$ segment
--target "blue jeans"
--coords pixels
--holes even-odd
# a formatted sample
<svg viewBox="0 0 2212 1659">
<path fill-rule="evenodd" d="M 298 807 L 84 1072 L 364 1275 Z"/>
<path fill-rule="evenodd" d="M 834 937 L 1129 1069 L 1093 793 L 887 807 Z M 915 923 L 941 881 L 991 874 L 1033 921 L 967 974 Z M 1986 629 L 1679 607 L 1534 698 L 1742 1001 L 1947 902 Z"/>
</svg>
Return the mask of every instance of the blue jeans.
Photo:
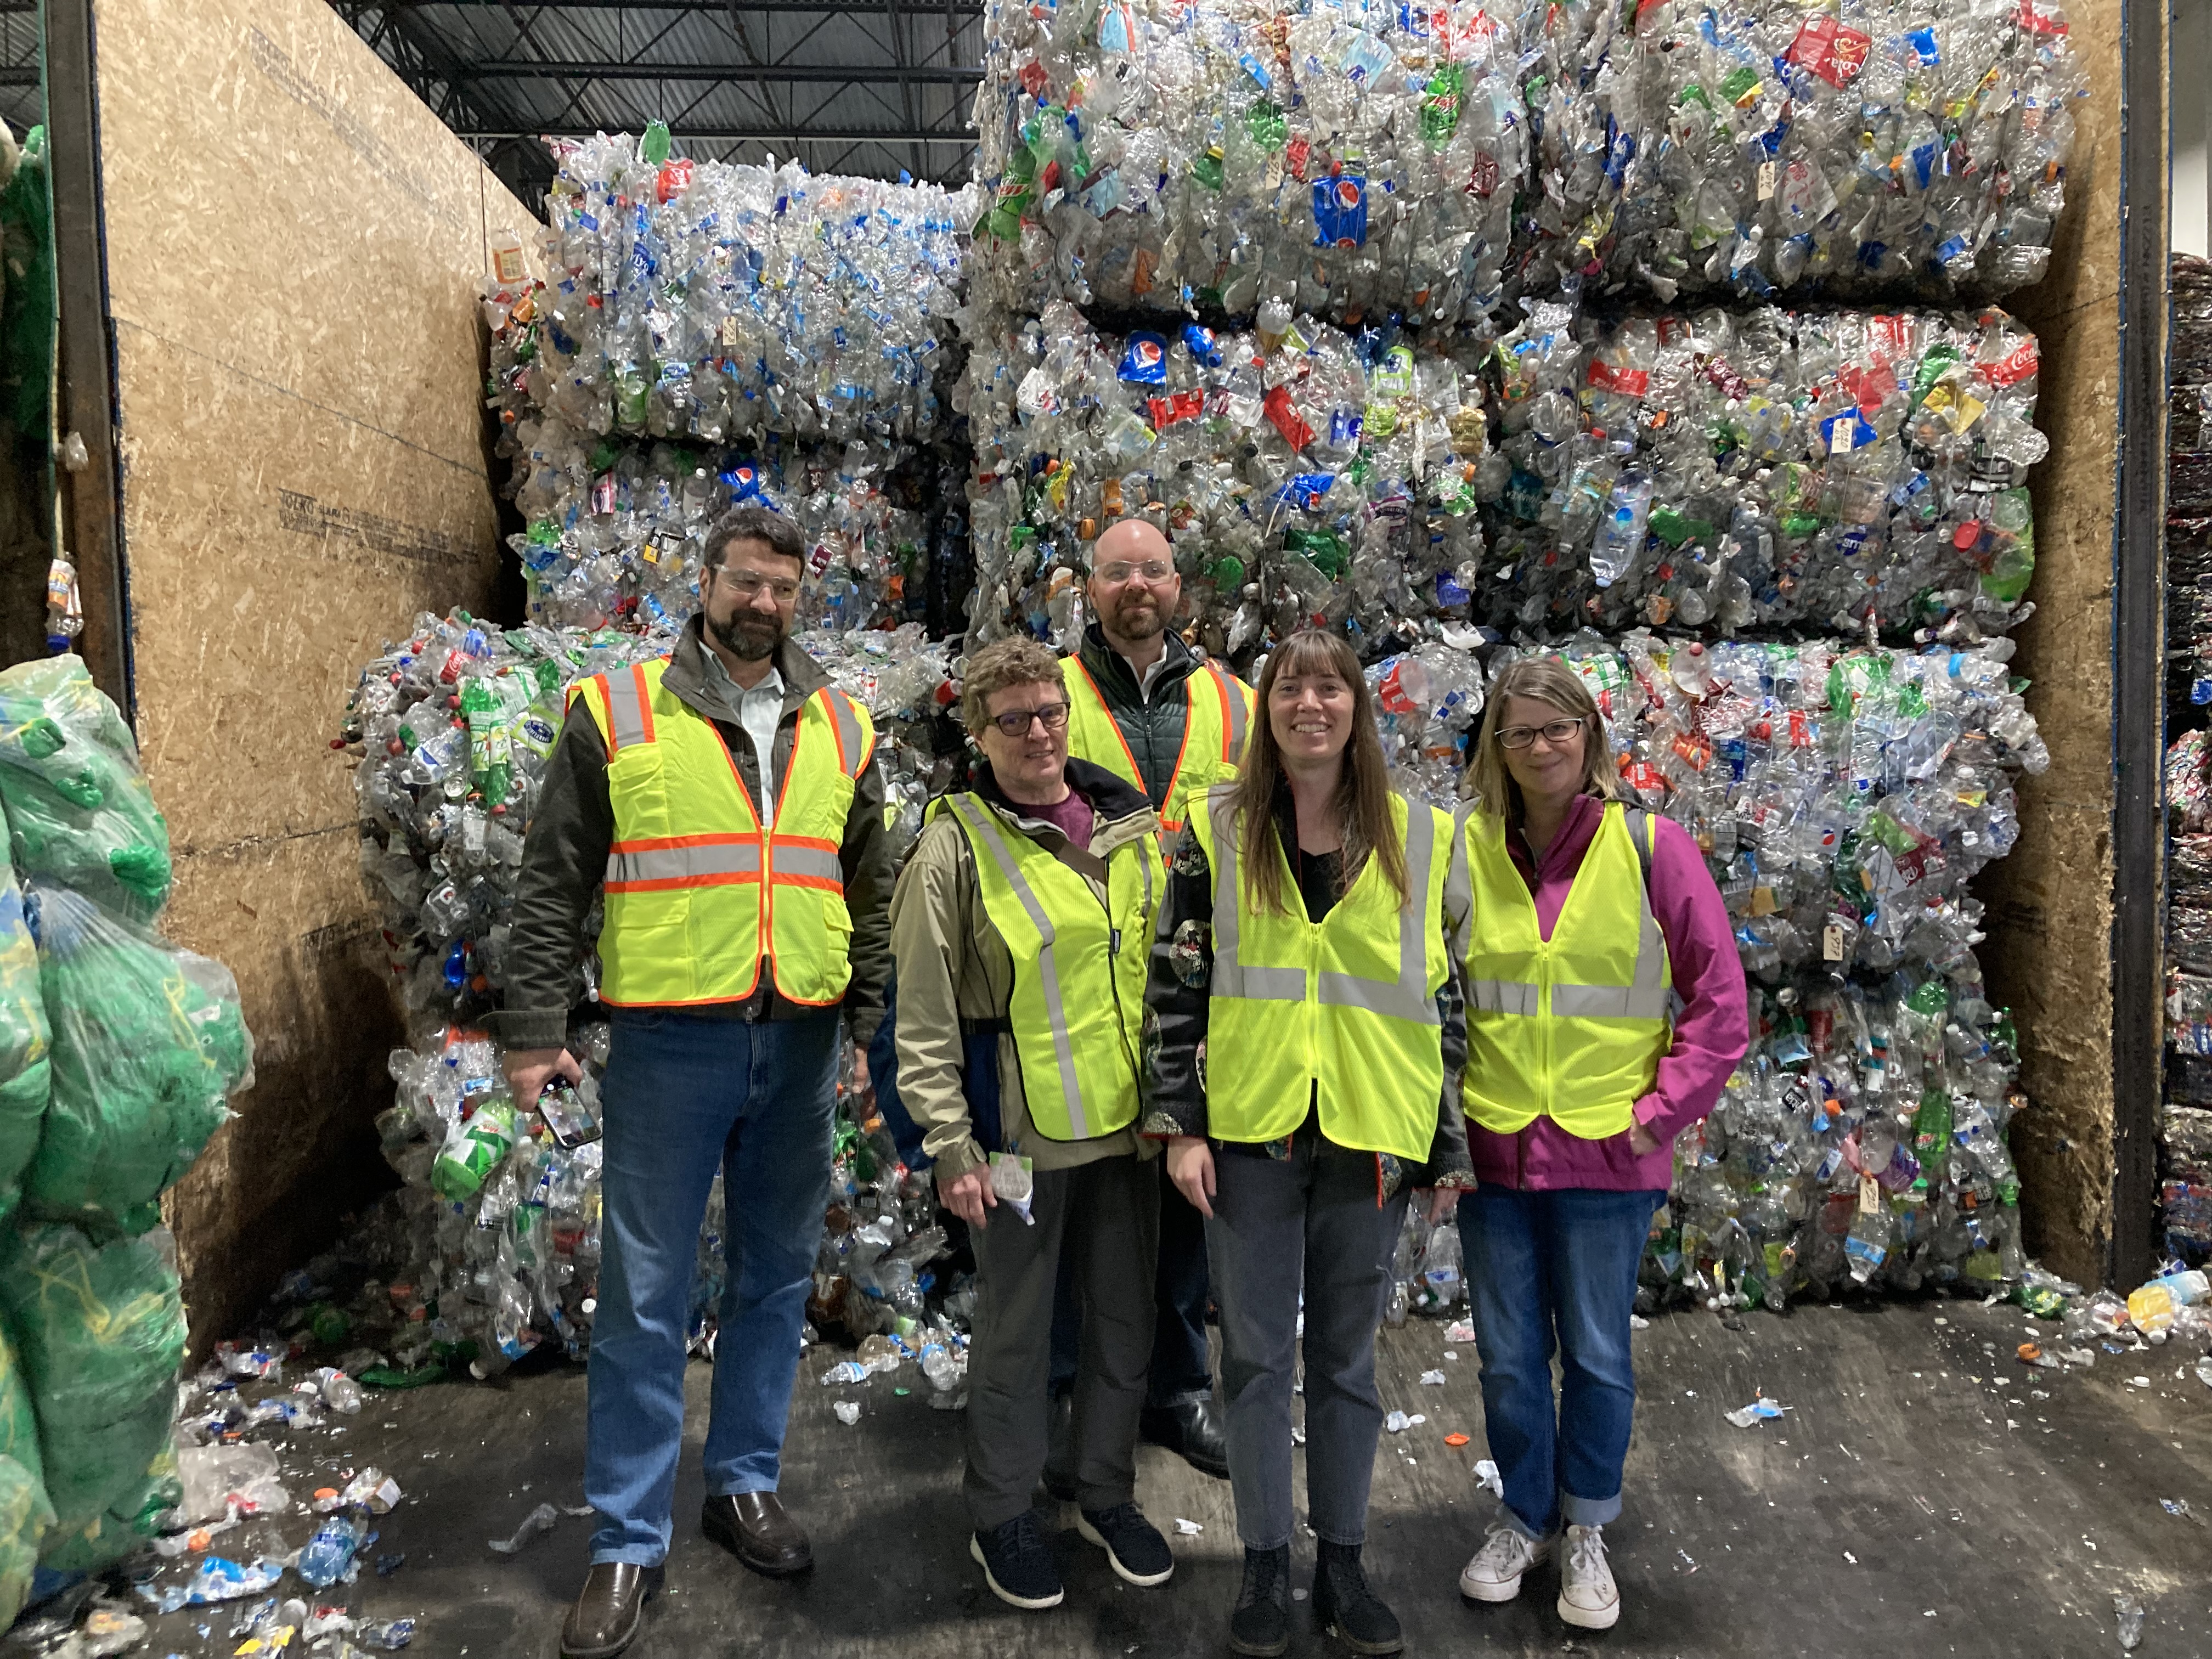
<svg viewBox="0 0 2212 1659">
<path fill-rule="evenodd" d="M 1486 1183 L 1460 1198 L 1458 1218 L 1478 1343 L 1488 1448 L 1502 1474 L 1507 1522 L 1531 1539 L 1547 1537 L 1561 1522 L 1593 1527 L 1609 1523 L 1620 1515 L 1622 1469 L 1632 1432 L 1635 1392 L 1630 1338 L 1638 1264 L 1651 1220 L 1665 1193 L 1574 1189 L 1519 1191 Z M 1555 1336 L 1563 1376 L 1555 1409 L 1551 1369 Z"/>
<path fill-rule="evenodd" d="M 586 1498 L 599 1516 L 591 1542 L 592 1563 L 660 1564 L 669 1552 L 673 1487 L 683 1436 L 686 1329 L 705 1206 L 718 1164 L 725 1178 L 726 1282 L 720 1309 L 704 1473 L 709 1495 L 774 1491 L 828 1191 L 839 1018 L 836 1013 L 760 1024 L 674 1013 L 617 1010 L 604 1088 L 603 1255 L 589 1364 Z"/>
</svg>

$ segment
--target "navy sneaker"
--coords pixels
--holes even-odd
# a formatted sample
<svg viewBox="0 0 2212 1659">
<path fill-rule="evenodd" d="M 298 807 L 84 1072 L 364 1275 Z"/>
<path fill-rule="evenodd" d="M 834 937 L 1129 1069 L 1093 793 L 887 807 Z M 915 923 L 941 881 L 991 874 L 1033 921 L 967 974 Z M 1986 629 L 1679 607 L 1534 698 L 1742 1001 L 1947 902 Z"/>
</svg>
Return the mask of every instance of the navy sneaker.
<svg viewBox="0 0 2212 1659">
<path fill-rule="evenodd" d="M 1174 1571 L 1174 1561 L 1164 1538 L 1146 1518 L 1133 1501 L 1103 1510 L 1079 1510 L 1078 1533 L 1086 1541 L 1106 1549 L 1114 1571 L 1127 1583 L 1142 1588 L 1164 1583 Z"/>
<path fill-rule="evenodd" d="M 1004 1602 L 1024 1610 L 1041 1610 L 1060 1604 L 1065 1592 L 1049 1547 L 1035 1510 L 1028 1510 L 988 1532 L 978 1531 L 971 1535 L 970 1555 L 984 1570 L 989 1589 Z"/>
</svg>

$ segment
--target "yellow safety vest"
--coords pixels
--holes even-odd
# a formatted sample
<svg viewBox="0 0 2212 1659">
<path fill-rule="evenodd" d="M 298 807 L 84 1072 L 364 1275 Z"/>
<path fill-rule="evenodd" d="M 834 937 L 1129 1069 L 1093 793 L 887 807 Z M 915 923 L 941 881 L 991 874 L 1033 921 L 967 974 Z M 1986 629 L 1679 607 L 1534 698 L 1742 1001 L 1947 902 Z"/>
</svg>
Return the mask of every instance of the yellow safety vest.
<svg viewBox="0 0 2212 1659">
<path fill-rule="evenodd" d="M 1185 680 L 1187 714 L 1183 740 L 1160 812 L 1164 831 L 1179 835 L 1186 823 L 1192 799 L 1216 785 L 1235 780 L 1255 704 L 1253 689 L 1209 659 L 1202 662 Z M 1103 767 L 1143 794 L 1148 787 L 1103 696 L 1078 654 L 1065 659 L 1070 705 L 1069 750 L 1073 757 Z"/>
<path fill-rule="evenodd" d="M 845 904 L 840 848 L 857 781 L 872 757 L 877 734 L 866 708 L 832 687 L 821 689 L 803 704 L 779 790 L 774 827 L 763 831 L 753 798 L 716 726 L 664 688 L 666 657 L 579 682 L 569 695 L 584 700 L 605 740 L 615 831 L 605 875 L 605 915 L 599 944 L 602 1000 L 617 1006 L 677 1007 L 744 1000 L 756 989 L 763 957 L 769 957 L 775 990 L 793 1002 L 826 1006 L 841 1000 L 849 981 L 850 918 Z"/>
<path fill-rule="evenodd" d="M 1656 1065 L 1670 1044 L 1671 976 L 1666 944 L 1652 912 L 1638 851 L 1619 802 L 1609 802 L 1548 941 L 1543 939 L 1533 895 L 1507 850 L 1503 815 L 1468 808 L 1463 836 L 1471 882 L 1471 908 L 1462 958 L 1468 989 L 1468 1048 L 1462 1096 L 1467 1115 L 1484 1129 L 1514 1133 L 1543 1115 L 1579 1138 L 1595 1140 L 1627 1132 L 1635 1102 L 1654 1087 Z M 1654 827 L 1646 815 L 1642 824 L 1648 848 Z"/>
<path fill-rule="evenodd" d="M 972 793 L 933 801 L 927 816 L 949 810 L 965 834 L 972 851 L 983 906 L 1014 962 L 1014 977 L 1008 1012 L 1030 1121 L 1038 1133 L 1053 1141 L 1091 1140 L 1115 1133 L 1136 1121 L 1139 1110 L 1139 1068 L 1151 933 L 1161 875 L 1158 837 L 1149 832 L 1114 849 L 1106 860 L 1108 893 L 1103 904 L 1089 882 L 1028 836 L 1005 828 L 994 809 Z"/>
<path fill-rule="evenodd" d="M 1317 1094 L 1322 1133 L 1343 1147 L 1425 1161 L 1433 1147 L 1443 1081 L 1441 1026 L 1436 1000 L 1450 969 L 1443 924 L 1446 882 L 1454 865 L 1450 819 L 1437 810 L 1392 795 L 1393 820 L 1403 837 L 1411 901 L 1401 908 L 1374 857 L 1319 924 L 1307 919 L 1288 860 L 1277 842 L 1286 910 L 1255 913 L 1239 877 L 1240 842 L 1228 788 L 1205 796 L 1191 822 L 1213 872 L 1213 965 L 1207 1021 L 1206 1079 L 1209 1133 L 1219 1140 L 1264 1144 L 1298 1129 Z"/>
</svg>

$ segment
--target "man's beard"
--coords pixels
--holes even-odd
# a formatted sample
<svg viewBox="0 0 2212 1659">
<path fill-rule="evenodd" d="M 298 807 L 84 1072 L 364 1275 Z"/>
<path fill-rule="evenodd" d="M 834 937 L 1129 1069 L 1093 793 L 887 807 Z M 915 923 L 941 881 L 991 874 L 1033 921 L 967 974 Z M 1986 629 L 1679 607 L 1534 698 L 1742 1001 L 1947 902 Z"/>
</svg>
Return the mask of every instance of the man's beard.
<svg viewBox="0 0 2212 1659">
<path fill-rule="evenodd" d="M 763 619 L 736 611 L 726 621 L 706 620 L 706 626 L 716 641 L 743 662 L 757 662 L 772 657 L 787 637 L 781 620 Z"/>
<path fill-rule="evenodd" d="M 1115 607 L 1113 615 L 1101 618 L 1107 629 L 1121 638 L 1135 641 L 1149 639 L 1164 631 L 1167 625 L 1165 611 L 1156 598 L 1147 603 L 1133 604 L 1127 601 Z"/>
</svg>

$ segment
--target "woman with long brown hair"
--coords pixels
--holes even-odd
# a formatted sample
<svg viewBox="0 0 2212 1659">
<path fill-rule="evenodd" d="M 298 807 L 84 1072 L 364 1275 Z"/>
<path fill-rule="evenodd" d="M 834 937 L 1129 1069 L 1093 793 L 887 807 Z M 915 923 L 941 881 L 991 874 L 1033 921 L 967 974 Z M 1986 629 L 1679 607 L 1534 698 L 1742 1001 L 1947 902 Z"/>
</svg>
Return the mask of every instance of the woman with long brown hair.
<svg viewBox="0 0 2212 1659">
<path fill-rule="evenodd" d="M 1463 1186 L 1468 1178 L 1457 1092 L 1465 1037 L 1446 945 L 1465 912 L 1464 873 L 1449 817 L 1391 790 L 1367 684 L 1343 638 L 1310 630 L 1286 639 L 1268 659 L 1257 689 L 1261 710 L 1237 781 L 1210 793 L 1177 847 L 1155 943 L 1147 1002 L 1152 1035 L 1146 1133 L 1168 1139 L 1170 1178 L 1207 1219 L 1209 1256 L 1222 1322 L 1228 1459 L 1246 1570 L 1230 1626 L 1230 1647 L 1240 1655 L 1279 1655 L 1288 1649 L 1292 1495 L 1291 1401 L 1303 1292 L 1308 1519 L 1320 1542 L 1311 1601 L 1318 1624 L 1363 1655 L 1399 1651 L 1398 1620 L 1366 1583 L 1361 1563 L 1370 1476 L 1382 1415 L 1374 1377 L 1374 1344 L 1410 1189 Z M 1431 1190 L 1430 1213 L 1440 1213 L 1450 1194 Z"/>
</svg>

